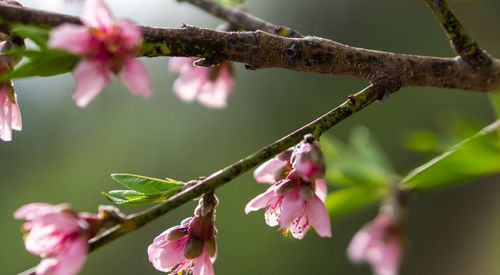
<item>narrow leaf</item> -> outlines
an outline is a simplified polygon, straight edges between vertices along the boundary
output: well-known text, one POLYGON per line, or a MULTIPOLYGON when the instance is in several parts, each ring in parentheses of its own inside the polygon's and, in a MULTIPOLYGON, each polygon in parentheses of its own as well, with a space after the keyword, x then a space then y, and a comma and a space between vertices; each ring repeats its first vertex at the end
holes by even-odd
POLYGON ((350 142, 348 146, 333 138, 322 137, 321 144, 327 164, 326 178, 328 183, 333 186, 352 187, 356 186, 361 187, 385 186, 392 181, 395 175, 386 157, 366 128, 359 127, 352 131, 350 142))
POLYGON ((494 133, 500 128, 500 120, 499 120, 488 126, 472 137, 467 139, 456 145, 449 150, 410 172, 401 182, 407 187, 413 189, 424 189, 439 188, 458 184, 466 181, 500 172, 500 142, 494 133))
POLYGON ((131 190, 113 190, 107 193, 102 191, 102 195, 112 202, 118 205, 127 206, 138 206, 161 202, 166 198, 160 195, 147 195, 131 190))
POLYGON ((351 134, 350 138, 349 143, 367 162, 371 162, 375 165, 380 166, 380 170, 383 170, 389 172, 393 172, 394 170, 391 165, 389 160, 383 151, 380 145, 377 143, 375 138, 366 127, 362 126, 357 126, 351 130, 351 134))
POLYGON ((111 177, 116 181, 124 186, 128 188, 146 195, 159 194, 169 193, 174 192, 181 190, 184 185, 183 183, 172 179, 166 179, 166 180, 136 175, 130 174, 112 174, 111 177))

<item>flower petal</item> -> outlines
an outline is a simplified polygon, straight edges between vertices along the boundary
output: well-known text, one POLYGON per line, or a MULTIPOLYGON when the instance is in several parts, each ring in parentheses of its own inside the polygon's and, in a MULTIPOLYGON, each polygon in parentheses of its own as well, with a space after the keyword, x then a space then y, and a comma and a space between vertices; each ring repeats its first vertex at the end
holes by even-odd
POLYGON ((114 24, 113 18, 109 9, 106 5, 102 0, 85 0, 85 7, 83 15, 81 16, 81 20, 87 25, 98 29, 107 30, 111 29, 114 24))
POLYGON ((209 254, 206 248, 205 247, 203 254, 195 260, 193 272, 193 275, 214 275, 214 271, 212 262, 208 254, 209 254))
POLYGON ((226 107, 227 103, 227 97, 231 94, 234 84, 234 79, 228 69, 227 65, 221 65, 219 75, 215 81, 209 81, 205 82, 198 96, 198 101, 206 107, 213 108, 222 108, 226 107))
POLYGON ((253 199, 248 203, 247 204, 245 208, 245 213, 247 214, 253 211, 257 211, 258 210, 266 207, 273 198, 275 195, 275 188, 271 187, 263 193, 259 195, 253 199))
POLYGON ((32 220, 34 217, 42 215, 48 213, 57 211, 57 207, 53 205, 44 203, 31 203, 23 206, 17 209, 14 213, 14 218, 20 220, 32 220))
POLYGON ((315 190, 315 194, 324 202, 326 198, 327 194, 327 185, 324 179, 317 179, 315 182, 316 187, 315 190))
POLYGON ((378 262, 372 263, 374 272, 377 275, 394 275, 398 274, 398 271, 401 259, 401 246, 399 238, 393 237, 387 240, 384 248, 382 254, 382 256, 378 262))
POLYGON ((347 250, 347 254, 350 260, 355 263, 359 263, 365 260, 365 259, 369 245, 371 244, 374 237, 373 227, 371 223, 369 223, 356 233, 352 239, 349 245, 347 250))
POLYGON ((186 71, 188 71, 195 68, 193 65, 193 61, 191 58, 179 57, 172 57, 169 62, 169 70, 174 73, 182 73, 186 71))
POLYGON ((280 227, 281 229, 285 229, 289 228, 294 219, 303 215, 304 211, 305 201, 301 197, 298 190, 293 190, 285 195, 281 206, 280 227))
POLYGON ((184 246, 186 242, 187 238, 183 238, 175 241, 160 242, 163 240, 157 238, 163 235, 161 235, 154 239, 156 240, 148 247, 148 254, 149 260, 158 271, 167 272, 178 264, 182 262, 187 260, 184 256, 184 246))
POLYGON ((89 32, 87 27, 70 24, 66 23, 55 28, 51 31, 50 36, 48 43, 48 47, 62 49, 76 55, 84 55, 90 52, 93 48, 92 37, 89 32))
POLYGON ((39 264, 35 267, 35 274, 38 275, 50 275, 54 274, 54 273, 57 268, 57 266, 59 263, 58 259, 54 258, 43 258, 39 264))
POLYGON ((152 96, 152 90, 149 76, 144 66, 139 61, 134 58, 130 58, 125 61, 121 74, 121 80, 133 94, 137 96, 141 96, 146 98, 152 96))
POLYGON ((122 40, 122 41, 126 47, 131 49, 139 45, 139 44, 142 40, 142 34, 138 26, 134 23, 130 21, 126 20, 125 20, 118 23, 118 27, 119 27, 122 40))
POLYGON ((1 90, 0 91, 0 138, 4 141, 11 141, 12 139, 12 104, 8 98, 7 94, 3 89, 1 90))
POLYGON ((30 224, 30 231, 26 237, 25 242, 26 250, 33 254, 42 256, 55 254, 60 252, 67 237, 80 231, 80 227, 78 219, 63 212, 50 212, 33 218, 30 224))
POLYGON ((88 105, 103 89, 107 84, 109 80, 108 74, 106 70, 101 64, 88 60, 84 61, 81 61, 77 66, 74 71, 74 76, 76 83, 76 87, 74 92, 73 97, 79 107, 84 107, 88 105))
POLYGON ((184 72, 182 72, 180 76, 174 81, 173 87, 173 91, 175 95, 185 102, 190 102, 194 100, 199 93, 202 86, 204 82, 208 81, 207 77, 206 68, 192 68, 194 69, 184 72))
POLYGON ((293 237, 297 239, 302 240, 308 231, 310 227, 310 225, 307 217, 303 215, 297 219, 295 219, 290 227, 290 231, 291 231, 293 237))
POLYGON ((307 203, 306 210, 306 215, 310 224, 321 237, 331 237, 332 233, 331 230, 331 226, 330 217, 328 212, 322 200, 318 196, 314 196, 314 198, 307 203))
MULTIPOLYGON (((22 119, 21 114, 18 103, 12 105, 12 121, 11 125, 13 130, 20 131, 22 130, 22 119)), ((17 100, 15 101, 17 102, 17 100)))
POLYGON ((254 171, 253 175, 256 181, 260 183, 268 183, 273 184, 280 180, 281 178, 287 163, 286 161, 283 161, 275 157, 265 162, 254 171))
POLYGON ((87 242, 84 238, 79 237, 71 242, 71 244, 61 253, 57 255, 58 264, 54 271, 51 275, 72 275, 77 274, 82 268, 86 260, 88 247, 87 242))

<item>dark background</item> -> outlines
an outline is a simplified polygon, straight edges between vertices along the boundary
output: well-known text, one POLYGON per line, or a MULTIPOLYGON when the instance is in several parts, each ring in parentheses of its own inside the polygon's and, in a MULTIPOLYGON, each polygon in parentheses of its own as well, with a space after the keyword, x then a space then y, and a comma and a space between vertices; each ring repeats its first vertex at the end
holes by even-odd
MULTIPOLYGON (((2 274, 13 274, 36 264, 39 259, 24 251, 20 230, 21 223, 11 218, 15 209, 28 202, 70 203, 80 211, 96 212, 96 205, 108 203, 99 192, 119 188, 108 176, 115 171, 187 180, 207 175, 272 142, 344 101, 348 95, 366 86, 367 81, 343 77, 301 73, 277 69, 246 71, 241 64, 237 65, 237 84, 226 110, 210 110, 195 104, 183 104, 172 93, 171 86, 175 76, 166 71, 168 58, 144 59, 154 81, 155 95, 150 101, 134 97, 116 80, 86 109, 77 108, 70 97, 74 82, 70 75, 50 78, 22 80, 15 83, 24 120, 24 131, 15 134, 13 143, 0 143, 0 259, 2 274)), ((420 194, 411 201, 407 226, 407 250, 401 274, 500 274, 500 234, 499 176, 450 190, 420 194)), ((262 211, 246 216, 243 211, 246 202, 264 190, 264 186, 255 184, 248 173, 218 191, 221 202, 217 216, 219 256, 215 266, 217 274, 369 274, 369 268, 352 266, 345 257, 345 249, 353 233, 376 213, 375 206, 334 222, 334 238, 321 239, 311 231, 303 241, 286 238, 265 224, 262 211)), ((423 1, 379 0, 309 0, 248 0, 251 13, 275 23, 293 27, 305 34, 324 37, 354 46, 412 54, 452 56, 446 37, 423 1)), ((401 142, 411 128, 437 130, 453 117, 474 120, 485 125, 494 119, 487 96, 481 93, 427 88, 405 88, 382 104, 378 103, 346 120, 326 134, 345 139, 353 125, 367 125, 388 153, 400 173, 404 173, 426 159, 405 150, 401 142)), ((192 213, 194 202, 172 212, 143 228, 92 253, 82 274, 158 274, 148 262, 146 249, 154 237, 192 213)), ((197 26, 216 27, 219 21, 187 4, 179 4, 174 0, 108 1, 116 16, 130 18, 141 24, 179 28, 184 23, 197 26)), ((490 54, 500 56, 500 0, 464 0, 451 3, 467 29, 490 54)), ((53 3, 31 0, 24 3, 29 6, 49 9, 53 3)), ((122 209, 129 214, 139 209, 127 207, 122 209)))

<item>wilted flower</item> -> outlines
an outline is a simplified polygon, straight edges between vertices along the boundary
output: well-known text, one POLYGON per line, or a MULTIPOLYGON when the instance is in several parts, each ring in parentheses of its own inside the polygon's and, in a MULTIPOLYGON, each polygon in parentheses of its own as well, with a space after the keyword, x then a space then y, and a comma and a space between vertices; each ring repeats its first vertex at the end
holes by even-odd
POLYGON ((210 108, 224 108, 227 104, 227 97, 231 94, 234 84, 234 80, 231 63, 226 61, 211 67, 200 67, 193 65, 193 60, 190 58, 177 57, 171 59, 169 66, 171 71, 180 74, 173 84, 173 91, 183 102, 191 102, 196 100, 201 104, 210 108))
POLYGON ((373 273, 377 275, 394 275, 398 274, 400 264, 402 255, 401 232, 400 224, 394 218, 393 210, 386 206, 374 220, 366 225, 358 232, 354 236, 348 248, 347 253, 352 262, 356 263, 367 262, 372 266, 373 273))
POLYGON ((115 22, 107 6, 100 0, 86 0, 85 5, 85 11, 81 18, 84 25, 80 26, 71 24, 64 24, 54 29, 51 33, 49 43, 50 47, 62 49, 79 56, 83 58, 77 65, 74 71, 76 86, 73 96, 78 106, 84 107, 98 95, 109 82, 109 74, 112 73, 120 76, 121 80, 134 95, 148 97, 152 95, 149 77, 143 65, 134 58, 142 40, 141 32, 137 26, 128 21, 115 22))
POLYGON ((53 205, 41 203, 33 203, 22 206, 14 214, 14 218, 22 220, 27 220, 22 229, 26 232, 25 245, 27 251, 42 258, 41 262, 36 267, 35 274, 52 275, 68 275, 77 274, 82 267, 86 259, 88 249, 87 240, 97 231, 95 227, 96 225, 97 217, 88 213, 79 214, 74 212, 66 205, 53 205))
POLYGON ((214 225, 216 199, 212 200, 206 196, 212 196, 209 194, 204 196, 195 212, 195 216, 185 219, 179 226, 175 226, 165 231, 154 239, 153 243, 148 248, 149 260, 157 270, 171 274, 177 274, 183 272, 192 272, 193 275, 214 275, 213 263, 216 259, 217 254, 216 241, 216 237, 217 231, 214 225))

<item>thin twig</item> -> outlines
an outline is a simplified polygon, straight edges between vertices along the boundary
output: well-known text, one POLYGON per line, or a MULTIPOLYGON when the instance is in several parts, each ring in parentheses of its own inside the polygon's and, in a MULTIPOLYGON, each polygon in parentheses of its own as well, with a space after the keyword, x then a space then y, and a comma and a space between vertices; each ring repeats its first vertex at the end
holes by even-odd
POLYGON ((280 36, 299 38, 304 36, 297 31, 288 27, 275 25, 248 13, 238 8, 225 6, 210 0, 176 0, 179 2, 187 2, 209 13, 241 28, 245 30, 252 31, 260 30, 266 32, 280 36))
MULTIPOLYGON (((400 88, 399 84, 389 79, 383 79, 355 94, 350 96, 348 100, 332 110, 308 124, 271 144, 244 158, 214 173, 205 179, 175 195, 163 202, 139 213, 129 215, 122 223, 98 235, 89 241, 89 253, 120 237, 132 232, 189 201, 202 195, 207 192, 213 191, 260 164, 275 155, 300 142, 305 134, 311 133, 318 137, 334 126, 354 113, 359 111, 365 108, 375 101, 395 92, 400 88)), ((33 268, 20 273, 24 275, 32 275, 34 270, 33 268)))
POLYGON ((492 58, 478 46, 477 42, 469 36, 457 17, 449 6, 446 0, 424 0, 432 11, 446 33, 455 52, 467 63, 477 68, 486 67, 492 65, 492 58))

